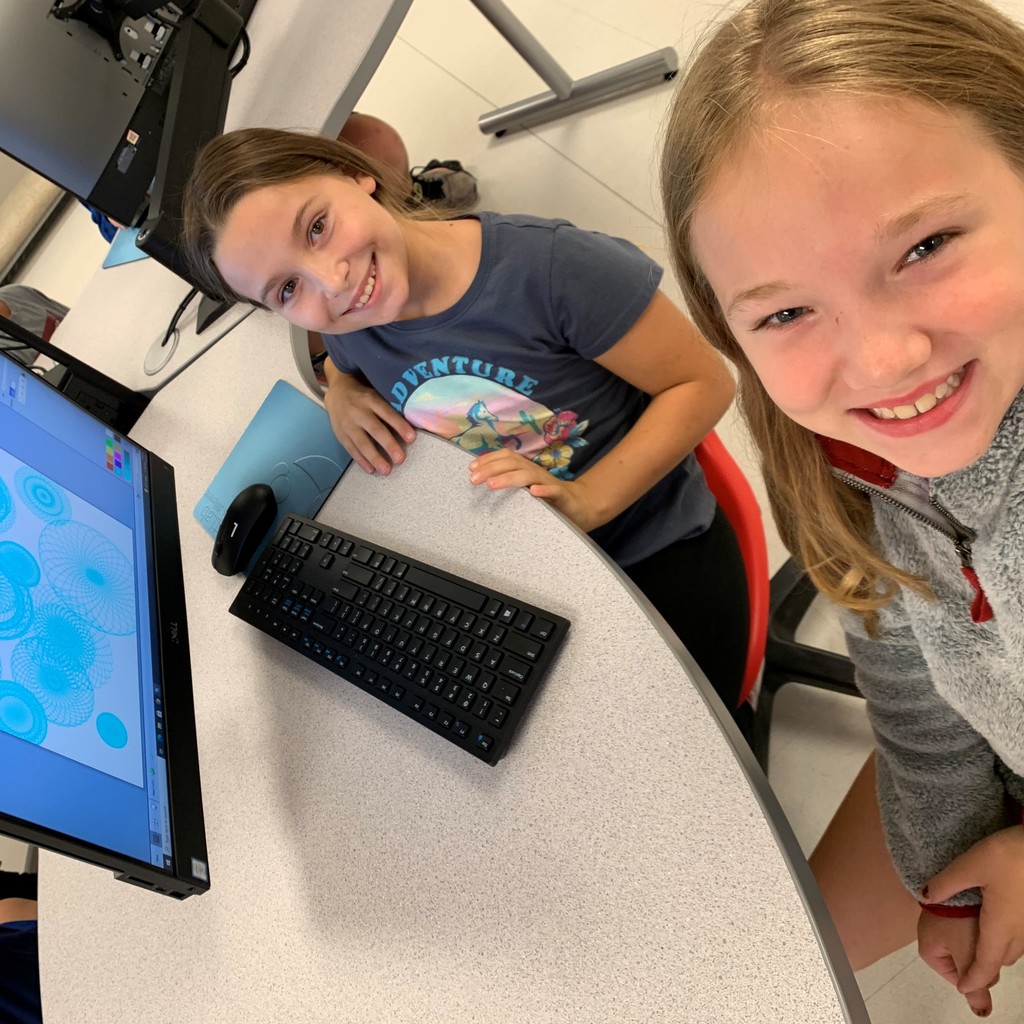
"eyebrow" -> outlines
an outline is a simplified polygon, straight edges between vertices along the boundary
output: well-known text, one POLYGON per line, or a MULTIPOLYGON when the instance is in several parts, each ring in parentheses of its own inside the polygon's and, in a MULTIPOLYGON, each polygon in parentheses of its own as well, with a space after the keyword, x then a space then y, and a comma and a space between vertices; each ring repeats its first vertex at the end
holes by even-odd
POLYGON ((972 199, 969 195, 962 193, 950 193, 935 196, 923 201, 905 213, 898 216, 880 227, 876 233, 877 239, 883 243, 897 241, 919 224, 920 222, 938 214, 948 212, 958 212, 972 199))
MULTIPOLYGON (((293 221, 292 234, 294 239, 305 235, 305 223, 308 215, 308 211, 316 201, 317 197, 311 196, 300 206, 293 221)), ((264 285, 259 294, 259 300, 263 305, 267 305, 267 294, 276 287, 278 278, 273 278, 264 285)))
MULTIPOLYGON (((926 200, 906 212, 881 225, 876 232, 876 238, 880 244, 889 244, 902 238, 924 220, 944 212, 957 212, 970 201, 971 196, 961 193, 939 194, 926 200)), ((791 287, 787 281, 776 280, 755 286, 740 292, 733 298, 726 310, 726 317, 731 315, 740 307, 748 303, 768 298, 791 287)))

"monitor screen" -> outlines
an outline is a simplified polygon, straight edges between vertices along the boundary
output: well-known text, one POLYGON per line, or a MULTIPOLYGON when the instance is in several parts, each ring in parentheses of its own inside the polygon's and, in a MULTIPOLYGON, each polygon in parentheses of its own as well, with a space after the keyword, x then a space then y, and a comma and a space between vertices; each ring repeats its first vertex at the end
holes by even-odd
POLYGON ((187 281, 187 268, 176 247, 181 217, 181 194, 199 147, 222 130, 230 84, 229 65, 254 0, 193 0, 157 5, 123 0, 90 0, 86 4, 55 0, 0 0, 0 149, 104 213, 118 224, 144 226, 142 248, 187 281), (142 8, 153 12, 134 16, 131 12, 142 8))
POLYGON ((0 354, 0 764, 0 830, 115 869, 131 880, 179 897, 208 887, 182 580, 171 469, 127 437, 98 421, 15 360, 0 354))

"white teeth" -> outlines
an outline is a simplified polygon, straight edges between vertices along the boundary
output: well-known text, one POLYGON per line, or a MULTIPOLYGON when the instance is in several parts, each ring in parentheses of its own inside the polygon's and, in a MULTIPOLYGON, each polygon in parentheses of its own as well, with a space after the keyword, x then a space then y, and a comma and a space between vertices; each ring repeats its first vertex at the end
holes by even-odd
POLYGON ((363 308, 372 295, 375 284, 376 272, 376 264, 374 259, 372 264, 369 278, 360 299, 354 304, 353 309, 359 309, 363 308))
POLYGON ((903 420, 910 419, 927 412, 931 410, 955 391, 961 383, 961 373, 952 373, 932 391, 921 396, 912 404, 901 405, 892 408, 882 407, 875 407, 870 410, 877 419, 888 420, 898 419, 903 420))

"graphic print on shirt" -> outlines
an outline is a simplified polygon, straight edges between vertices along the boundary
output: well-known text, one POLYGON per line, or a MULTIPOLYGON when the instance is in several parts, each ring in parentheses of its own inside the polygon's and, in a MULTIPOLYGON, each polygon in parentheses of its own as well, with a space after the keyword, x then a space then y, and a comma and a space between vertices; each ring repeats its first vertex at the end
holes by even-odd
POLYGON ((553 411, 535 400, 528 393, 537 382, 529 378, 521 378, 519 388, 475 375, 454 374, 422 381, 413 389, 395 386, 392 397, 405 392, 403 405, 392 403, 412 424, 451 441, 475 455, 504 448, 530 459, 560 479, 574 479, 570 464, 574 451, 589 444, 583 436, 589 423, 570 410, 553 411))

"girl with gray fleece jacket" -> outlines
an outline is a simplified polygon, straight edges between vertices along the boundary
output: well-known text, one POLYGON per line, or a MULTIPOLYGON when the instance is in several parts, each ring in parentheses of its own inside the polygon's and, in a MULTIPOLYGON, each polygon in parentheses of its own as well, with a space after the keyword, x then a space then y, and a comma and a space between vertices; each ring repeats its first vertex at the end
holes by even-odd
POLYGON ((702 333, 737 366, 740 405, 761 457, 769 499, 783 539, 822 592, 844 609, 849 645, 877 745, 809 861, 854 968, 864 967, 917 937, 920 955, 984 1017, 1001 970, 1024 954, 1024 314, 1024 29, 982 0, 751 0, 709 37, 679 86, 664 135, 662 188, 673 259, 689 310, 702 333))

